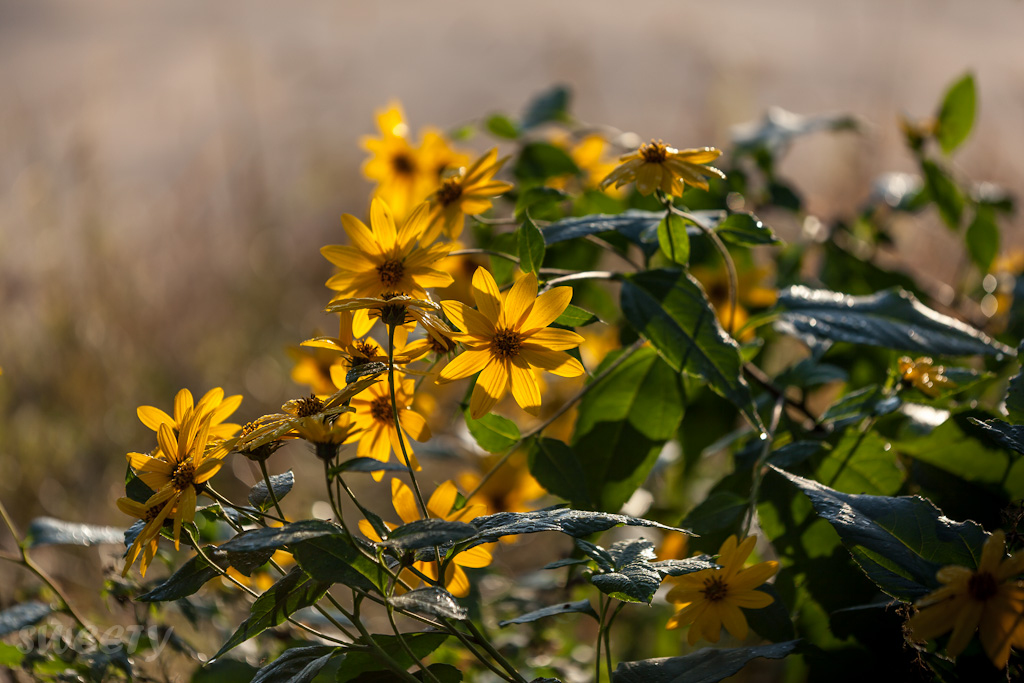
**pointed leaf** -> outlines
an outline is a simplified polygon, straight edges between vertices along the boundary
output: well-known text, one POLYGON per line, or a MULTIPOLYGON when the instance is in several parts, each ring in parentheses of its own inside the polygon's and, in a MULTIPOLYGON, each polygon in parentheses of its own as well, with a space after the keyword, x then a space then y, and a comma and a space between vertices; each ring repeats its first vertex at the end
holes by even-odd
POLYGON ((902 470, 896 465, 894 452, 889 443, 874 431, 847 430, 833 449, 827 454, 818 467, 815 478, 836 490, 849 493, 865 493, 875 495, 892 495, 901 487, 904 475, 902 470))
MULTIPOLYGON (((351 651, 346 654, 344 662, 335 679, 336 683, 346 683, 352 681, 365 672, 374 672, 386 670, 385 665, 377 660, 361 638, 355 642, 366 647, 366 651, 351 651)), ((441 632, 425 632, 423 633, 404 633, 403 638, 410 650, 421 660, 435 650, 445 641, 449 634, 441 632)), ((414 663, 400 644, 396 636, 374 635, 372 640, 403 668, 411 667, 414 663)))
MULTIPOLYGON (((248 495, 248 499, 251 505, 258 508, 263 511, 266 511, 273 506, 273 501, 265 481, 260 481, 251 488, 248 495)), ((279 502, 292 488, 294 484, 294 475, 291 469, 281 474, 273 475, 269 477, 275 496, 279 502)))
POLYGON ((988 273, 1000 249, 1000 233, 994 212, 991 208, 979 206, 976 210, 975 215, 965 234, 965 242, 968 253, 974 263, 982 273, 988 273))
MULTIPOLYGON (((175 600, 194 594, 206 583, 221 573, 218 569, 212 566, 204 560, 202 556, 198 555, 183 565, 165 581, 145 594, 138 596, 136 600, 142 602, 157 602, 175 600)), ((204 553, 224 569, 230 564, 226 553, 213 546, 205 546, 204 553)))
POLYGON ((364 555, 355 544, 362 544, 366 552, 372 555, 372 549, 358 539, 350 538, 344 531, 330 535, 313 537, 292 546, 292 551, 300 566, 314 578, 320 581, 332 583, 339 583, 364 590, 381 590, 386 581, 386 575, 383 569, 364 555))
POLYGON ((975 522, 955 522, 947 518, 929 501, 920 497, 893 497, 843 494, 813 480, 805 479, 773 467, 771 468, 798 487, 811 501, 817 515, 830 522, 853 557, 867 576, 885 592, 901 600, 912 601, 938 587, 936 573, 943 565, 954 564, 976 568, 987 533, 975 522))
POLYGON ((346 373, 346 384, 350 384, 366 377, 374 377, 388 371, 388 367, 386 363, 379 361, 371 361, 366 363, 355 365, 346 373))
POLYGON ((659 572, 663 578, 670 576, 678 576, 706 569, 718 567, 707 555, 700 555, 684 559, 670 559, 652 563, 652 567, 659 572))
POLYGON ((404 465, 394 462, 383 462, 374 458, 366 457, 354 457, 340 463, 330 469, 329 474, 332 478, 342 473, 348 472, 367 473, 379 471, 396 471, 407 472, 408 468, 404 465))
MULTIPOLYGON (((651 256, 659 249, 658 226, 666 214, 662 211, 648 211, 631 209, 619 214, 594 214, 581 217, 566 218, 546 226, 543 231, 545 242, 549 245, 568 240, 606 232, 617 232, 642 248, 647 256, 651 256)), ((700 236, 701 230, 695 225, 687 225, 688 237, 700 236)))
POLYGON ((810 346, 832 342, 857 343, 904 351, 941 355, 1005 354, 1014 356, 1014 351, 967 324, 926 307, 910 293, 900 289, 886 290, 867 296, 855 296, 824 290, 815 290, 800 285, 780 292, 778 304, 782 310, 775 327, 784 333, 799 337, 810 346))
POLYGON ((968 73, 951 86, 946 93, 937 116, 937 126, 935 135, 944 153, 948 155, 958 147, 968 136, 973 126, 976 107, 976 96, 975 83, 972 75, 968 73))
POLYGON ((513 169, 514 176, 522 180, 544 180, 553 176, 572 175, 579 173, 579 168, 566 151, 552 144, 545 142, 530 142, 523 147, 513 169))
POLYGON ((585 599, 581 601, 561 603, 532 611, 515 618, 506 620, 499 621, 498 626, 502 627, 513 624, 529 623, 547 617, 573 613, 581 613, 586 614, 598 621, 598 616, 592 607, 590 601, 585 599))
POLYGON ((290 615, 303 608, 313 605, 326 593, 331 584, 314 580, 299 567, 295 567, 255 600, 251 607, 249 618, 241 623, 234 633, 213 657, 218 658, 233 648, 267 629, 272 628, 284 622, 290 615))
POLYGON ((518 253, 520 261, 520 269, 525 273, 533 273, 537 275, 544 259, 545 251, 545 241, 541 232, 529 217, 526 217, 523 223, 517 232, 518 246, 518 253))
POLYGON ((343 649, 331 646, 316 645, 312 646, 290 648, 283 653, 273 662, 261 668, 253 679, 251 683, 308 683, 329 663, 330 659, 343 649))
POLYGON ((497 137, 513 140, 517 138, 519 134, 518 126, 506 116, 501 114, 494 114, 487 118, 485 126, 488 131, 497 137))
POLYGON ((566 309, 554 322, 554 324, 570 328, 582 327, 600 321, 594 314, 574 305, 570 304, 566 309))
POLYGON ((661 250, 671 261, 684 266, 688 264, 690 252, 690 244, 685 221, 679 216, 674 213, 670 213, 659 222, 657 230, 658 240, 661 250))
POLYGON ((529 102, 523 114, 521 126, 524 131, 546 122, 558 121, 563 122, 568 121, 568 111, 572 92, 566 86, 557 85, 539 94, 529 102))
POLYGON ((654 544, 642 538, 616 542, 608 551, 614 562, 614 571, 591 575, 591 582, 602 592, 624 602, 637 602, 649 604, 661 584, 662 576, 652 565, 650 560, 655 559, 654 544))
POLYGON ((461 620, 468 618, 468 613, 466 609, 460 606, 452 594, 441 588, 434 586, 414 590, 389 598, 389 602, 396 608, 433 617, 461 620))
POLYGON ((114 527, 72 523, 49 517, 40 517, 32 520, 27 533, 28 547, 32 548, 45 545, 75 545, 88 546, 104 544, 121 544, 124 539, 124 530, 114 527))
POLYGON ((244 531, 220 546, 220 550, 235 552, 249 552, 274 548, 279 548, 292 544, 319 537, 343 533, 342 527, 327 521, 316 519, 288 523, 280 527, 267 527, 249 531, 244 531))
POLYGON ((761 657, 773 659, 783 659, 792 652, 798 641, 791 641, 754 647, 723 649, 705 648, 686 656, 658 658, 638 661, 619 663, 612 677, 612 683, 714 683, 737 673, 751 660, 761 657))
POLYGON ((482 449, 490 453, 504 453, 521 439, 521 435, 517 425, 513 421, 490 412, 478 420, 473 420, 467 408, 465 412, 466 426, 470 433, 482 449))
POLYGON ((650 341, 668 364, 678 372, 683 371, 703 378, 712 390, 733 402, 753 426, 764 431, 748 385, 742 376, 742 361, 737 343, 722 329, 699 284, 687 272, 672 270, 655 270, 624 276, 621 294, 621 306, 626 319, 639 334, 650 341))
POLYGON ((742 246, 778 245, 783 243, 774 233, 772 229, 751 213, 740 212, 731 214, 717 226, 716 231, 723 240, 730 243, 742 246))
POLYGON ((964 207, 964 199, 955 182, 948 172, 931 160, 922 160, 921 166, 929 196, 935 203, 943 220, 951 230, 955 231, 959 229, 964 207))

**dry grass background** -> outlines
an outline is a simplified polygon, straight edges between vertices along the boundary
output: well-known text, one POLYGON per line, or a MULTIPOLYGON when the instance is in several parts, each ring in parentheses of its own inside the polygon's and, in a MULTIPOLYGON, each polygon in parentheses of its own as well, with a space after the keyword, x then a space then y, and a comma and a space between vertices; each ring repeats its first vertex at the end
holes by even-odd
MULTIPOLYGON (((980 87, 980 113, 974 134, 955 162, 964 175, 1020 189, 1024 162, 1024 52, 1020 40, 1024 4, 1009 1, 865 0, 856 3, 741 0, 729 3, 580 1, 503 3, 402 1, 385 3, 327 2, 285 3, 197 0, 165 2, 6 0, 0 2, 0 442, 0 494, 22 524, 37 515, 125 525, 112 501, 123 492, 124 452, 150 448, 151 434, 134 417, 137 404, 168 406, 176 389, 218 386, 247 396, 240 413, 245 420, 275 408, 296 392, 284 350, 329 322, 320 313, 330 268, 316 249, 340 239, 339 214, 363 212, 370 186, 359 176, 359 136, 373 131, 373 110, 400 97, 414 129, 427 124, 449 128, 495 111, 517 111, 530 96, 556 82, 571 85, 578 118, 688 145, 729 147, 729 126, 759 117, 770 104, 807 114, 848 112, 872 124, 864 133, 814 137, 797 145, 781 169, 806 193, 811 211, 825 218, 849 212, 865 198, 872 176, 887 170, 913 170, 896 128, 897 113, 930 114, 946 84, 970 68, 980 87)), ((906 256, 945 272, 955 260, 956 241, 928 214, 900 237, 906 256)), ((60 578, 91 592, 99 576, 94 571, 60 564, 60 578)), ((1007 240, 1021 243, 1019 218, 1009 228, 1007 240)), ((95 555, 82 553, 81 564, 95 564, 95 555)))

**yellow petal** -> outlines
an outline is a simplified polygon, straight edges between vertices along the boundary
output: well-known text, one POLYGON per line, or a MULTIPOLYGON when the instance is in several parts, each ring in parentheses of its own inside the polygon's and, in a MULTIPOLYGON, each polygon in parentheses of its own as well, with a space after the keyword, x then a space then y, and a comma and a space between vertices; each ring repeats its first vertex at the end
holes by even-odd
POLYGON ((651 194, 660 186, 663 170, 660 165, 653 163, 645 163, 636 171, 636 186, 639 193, 646 196, 651 194))
POLYGON ((454 557, 452 561, 459 566, 473 568, 482 568, 490 565, 493 560, 492 554, 488 548, 496 544, 487 544, 474 547, 460 553, 454 557))
POLYGON ((479 419, 490 411, 499 400, 508 392, 509 375, 505 362, 495 360, 489 364, 481 371, 471 397, 470 404, 471 418, 479 419))
POLYGON ((545 370, 558 376, 569 377, 576 377, 585 374, 585 370, 580 362, 563 351, 552 351, 525 346, 520 349, 520 356, 531 365, 545 370))
POLYGON ((572 331, 545 327, 529 334, 524 340, 524 347, 534 347, 543 350, 559 351, 577 347, 585 340, 582 336, 572 331))
POLYGON ((534 330, 547 327, 565 311, 571 300, 573 293, 572 287, 560 286, 545 292, 536 298, 533 307, 521 327, 522 333, 527 334, 534 330))
POLYGON ((398 479, 392 477, 392 490, 393 504, 396 511, 404 523, 409 523, 420 518, 414 494, 410 488, 398 479))
POLYGON ((518 356, 512 359, 509 365, 510 379, 513 396, 518 404, 528 413, 535 416, 539 414, 541 403, 541 398, 538 384, 526 361, 518 356))
POLYGON ((381 255, 382 251, 374 238, 373 234, 367 226, 354 216, 349 214, 343 214, 341 218, 342 226, 348 237, 353 247, 368 255, 381 255))
POLYGON ((427 503, 427 509, 431 516, 441 519, 446 519, 454 506, 458 493, 456 486, 451 480, 447 480, 437 487, 427 503))
POLYGON ((497 325, 501 311, 501 298, 499 290, 494 279, 486 269, 481 267, 475 271, 472 281, 474 299, 480 312, 489 320, 492 326, 497 325))
POLYGON ((484 315, 458 301, 448 300, 441 303, 444 313, 454 325, 464 332, 486 338, 492 337, 495 332, 495 326, 484 315))
POLYGON ((439 373, 438 383, 446 383, 467 377, 481 371, 491 360, 491 352, 486 350, 467 350, 448 363, 439 373))
POLYGON ((727 631, 735 638, 740 641, 744 640, 748 634, 748 625, 744 615, 738 607, 732 604, 727 601, 723 601, 719 609, 723 623, 727 631))
POLYGON ((152 406, 139 406, 137 410, 137 415, 142 423, 151 430, 157 431, 161 423, 167 423, 173 425, 175 422, 173 418, 164 411, 152 406))
POLYGON ((537 279, 533 273, 529 273, 516 282, 506 295, 498 327, 509 328, 521 328, 521 319, 529 313, 537 297, 537 279))

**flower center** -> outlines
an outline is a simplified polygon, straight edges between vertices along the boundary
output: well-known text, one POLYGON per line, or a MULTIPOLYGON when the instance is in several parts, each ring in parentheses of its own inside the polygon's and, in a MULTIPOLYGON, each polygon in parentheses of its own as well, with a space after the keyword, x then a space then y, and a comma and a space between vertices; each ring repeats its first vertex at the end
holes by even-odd
POLYGON ((311 416, 319 413, 323 411, 324 407, 323 401, 318 398, 312 393, 309 397, 301 398, 296 401, 296 416, 300 418, 311 416))
POLYGON ((371 341, 365 340, 355 342, 354 347, 357 352, 368 359, 377 355, 377 345, 371 341))
POLYGON ((523 338, 520 333, 512 329, 506 329, 502 328, 497 330, 493 338, 493 345, 492 347, 494 355, 503 360, 510 359, 518 355, 523 343, 523 338))
POLYGON ((393 415, 390 396, 380 396, 373 400, 370 406, 371 417, 377 422, 382 424, 389 425, 393 424, 393 415))
POLYGON ((392 156, 392 166, 395 173, 399 175, 411 176, 415 174, 416 168, 415 162, 407 153, 401 152, 392 156))
POLYGON ((145 513, 143 520, 148 523, 154 520, 158 517, 161 510, 161 506, 157 505, 148 508, 145 513))
POLYGON ((720 601, 726 597, 728 593, 728 587, 727 583, 717 576, 710 577, 712 578, 705 579, 703 592, 705 597, 708 601, 715 602, 720 601))
POLYGON ((384 286, 389 288, 393 287, 402 279, 404 272, 404 266, 400 260, 388 260, 377 266, 377 271, 381 282, 384 286))
POLYGON ((241 436, 244 437, 249 435, 256 431, 260 427, 255 421, 251 421, 244 424, 241 431, 241 436))
POLYGON ((645 162, 659 164, 667 160, 667 147, 661 142, 656 142, 653 140, 649 143, 645 143, 640 146, 639 153, 645 162))
POLYGON ((445 337, 443 342, 432 335, 428 335, 428 343, 432 352, 439 355, 444 355, 450 353, 455 347, 455 343, 445 337))
POLYGON ((968 592, 973 599, 979 601, 986 601, 996 595, 998 591, 998 585, 994 577, 989 572, 977 572, 972 575, 968 582, 968 592))
POLYGON ((437 192, 437 200, 443 206, 447 206, 458 200, 462 194, 461 177, 453 177, 445 179, 437 192))
POLYGON ((193 484, 195 469, 193 463, 186 461, 177 465, 172 475, 172 483, 175 489, 179 491, 183 490, 188 486, 193 484))

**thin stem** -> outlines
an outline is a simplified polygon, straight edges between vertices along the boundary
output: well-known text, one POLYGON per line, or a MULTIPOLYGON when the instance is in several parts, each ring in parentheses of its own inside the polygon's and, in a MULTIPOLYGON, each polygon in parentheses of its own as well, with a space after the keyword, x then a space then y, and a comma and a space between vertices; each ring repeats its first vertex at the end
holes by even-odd
POLYGON ((637 271, 642 270, 641 265, 632 260, 628 255, 617 250, 610 244, 593 235, 586 235, 585 240, 594 244, 626 261, 633 269, 637 271))
POLYGON ((581 272, 575 272, 548 280, 543 286, 542 291, 546 291, 559 284, 576 281, 585 280, 608 280, 618 278, 620 274, 607 271, 583 271, 581 272))
POLYGON ((612 656, 610 638, 611 640, 611 628, 615 619, 626 605, 626 603, 620 601, 608 619, 604 629, 605 639, 605 646, 606 662, 609 678, 612 678, 612 656))
POLYGON ((426 678, 437 683, 441 683, 433 673, 429 671, 419 658, 413 651, 400 631, 394 618, 394 608, 389 603, 386 610, 389 622, 395 634, 400 645, 407 655, 423 673, 426 678))
POLYGON ((753 363, 748 362, 743 365, 743 372, 777 399, 782 399, 786 404, 802 413, 809 421, 810 425, 804 427, 810 431, 821 434, 828 434, 831 430, 822 425, 806 405, 803 400, 791 398, 785 395, 784 391, 775 385, 767 375, 753 363))
POLYGON ((759 490, 763 476, 762 469, 771 451, 775 435, 779 425, 785 400, 781 396, 776 399, 767 433, 763 434, 764 441, 758 458, 755 463, 752 475, 753 480, 748 508, 740 538, 746 538, 749 534, 756 510, 759 494, 759 490))
POLYGON ((265 483, 268 489, 269 495, 278 514, 281 519, 285 519, 285 516, 280 505, 276 492, 273 487, 271 481, 266 465, 265 459, 259 459, 259 466, 265 483))
POLYGON ((599 594, 599 628, 596 640, 595 651, 595 683, 600 683, 602 663, 601 659, 602 639, 604 633, 606 612, 610 601, 606 602, 604 594, 599 594))
POLYGON ((62 590, 48 573, 36 564, 29 555, 23 539, 16 527, 4 504, 0 500, 0 516, 12 535, 20 553, 20 560, 12 555, 4 555, 4 559, 20 564, 30 571, 52 591, 63 604, 63 610, 73 618, 75 622, 93 638, 96 642, 100 642, 99 634, 95 627, 79 613, 62 590))
POLYGON ((471 500, 484 486, 506 463, 511 456, 526 440, 545 429, 559 418, 587 393, 609 375, 645 343, 643 339, 639 339, 629 347, 604 370, 596 376, 563 404, 551 416, 535 427, 522 434, 518 441, 509 447, 493 467, 484 475, 476 486, 466 497, 467 501, 471 500))
POLYGON ((361 600, 357 598, 354 602, 354 608, 353 617, 350 619, 360 632, 364 640, 379 660, 403 680, 409 681, 412 683, 421 683, 405 669, 381 647, 376 642, 361 621, 359 617, 359 605, 361 600))
POLYGON ((470 619, 466 621, 467 626, 479 645, 503 668, 507 671, 516 683, 528 683, 518 672, 493 646, 488 639, 476 626, 470 619))
POLYGON ((513 678, 496 665, 488 660, 475 646, 472 640, 458 629, 449 625, 448 630, 460 640, 464 647, 468 650, 481 662, 494 673, 501 678, 512 683, 516 683, 516 679, 513 678))
POLYGON ((723 260, 727 271, 729 290, 730 313, 726 324, 726 331, 732 336, 734 328, 738 306, 738 279, 735 264, 728 250, 718 235, 694 215, 679 209, 672 204, 670 200, 666 200, 666 206, 667 210, 680 216, 693 223, 708 237, 723 260))
POLYGON ((409 456, 406 448, 404 436, 401 428, 396 396, 396 387, 394 377, 394 360, 393 362, 395 325, 389 323, 388 328, 389 343, 388 350, 388 376, 394 425, 404 461, 408 471, 416 498, 423 519, 427 519, 429 514, 416 478, 411 458, 409 456))

